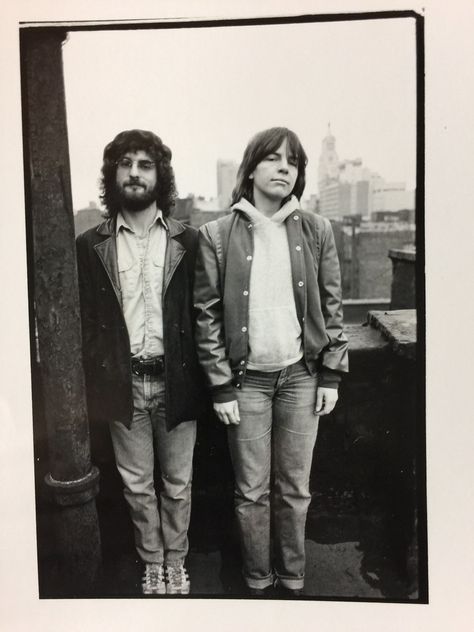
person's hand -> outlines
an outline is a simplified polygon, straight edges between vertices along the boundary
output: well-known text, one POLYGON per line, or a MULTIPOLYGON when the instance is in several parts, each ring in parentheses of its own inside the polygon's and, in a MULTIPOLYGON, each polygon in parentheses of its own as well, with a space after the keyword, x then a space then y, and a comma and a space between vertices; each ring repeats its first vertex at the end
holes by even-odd
POLYGON ((314 414, 319 416, 320 415, 326 415, 333 410, 338 399, 338 391, 336 388, 322 387, 317 387, 316 405, 314 414))
POLYGON ((233 401, 213 404, 214 410, 219 420, 226 425, 239 425, 240 419, 237 399, 233 401))

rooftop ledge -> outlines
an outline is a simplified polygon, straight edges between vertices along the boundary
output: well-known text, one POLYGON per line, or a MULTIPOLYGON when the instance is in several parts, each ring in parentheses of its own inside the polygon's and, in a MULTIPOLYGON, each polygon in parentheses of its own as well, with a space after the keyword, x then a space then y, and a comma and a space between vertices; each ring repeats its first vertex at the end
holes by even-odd
POLYGON ((415 309, 402 309, 404 310, 382 311, 370 311, 368 314, 368 322, 371 327, 380 331, 383 336, 388 340, 394 353, 410 360, 415 360, 416 348, 417 318, 415 309))
POLYGON ((408 261, 412 262, 416 262, 416 251, 414 246, 410 245, 403 248, 395 248, 389 250, 389 256, 392 260, 395 259, 408 261))
POLYGON ((373 352, 388 346, 395 355, 414 361, 416 356, 416 309, 404 309, 403 310, 381 311, 368 311, 367 322, 362 325, 348 324, 344 328, 349 340, 350 353, 355 352, 373 352))

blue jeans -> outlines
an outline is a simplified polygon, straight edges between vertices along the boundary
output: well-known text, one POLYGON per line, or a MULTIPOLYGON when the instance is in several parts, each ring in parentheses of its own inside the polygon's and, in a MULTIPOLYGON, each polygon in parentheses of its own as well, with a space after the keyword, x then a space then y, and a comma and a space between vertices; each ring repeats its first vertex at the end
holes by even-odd
POLYGON ((134 413, 130 430, 119 422, 111 422, 110 427, 116 462, 124 487, 124 495, 129 507, 134 529, 136 549, 143 562, 176 563, 183 561, 188 551, 188 533, 191 505, 192 463, 196 434, 196 421, 184 422, 167 432, 165 413, 165 385, 163 376, 133 376, 134 413), (155 457, 159 462, 162 486, 158 500, 154 484, 155 457))
POLYGON ((309 481, 313 451, 316 439, 319 419, 315 414, 317 378, 311 375, 301 361, 280 371, 272 372, 248 371, 241 389, 236 391, 240 415, 240 425, 228 427, 228 439, 235 477, 235 508, 242 545, 244 577, 249 588, 265 588, 273 583, 275 572, 282 586, 293 589, 302 589, 304 582, 305 556, 305 526, 308 507, 310 502, 309 481), (271 549, 271 538, 273 538, 273 556, 271 549))

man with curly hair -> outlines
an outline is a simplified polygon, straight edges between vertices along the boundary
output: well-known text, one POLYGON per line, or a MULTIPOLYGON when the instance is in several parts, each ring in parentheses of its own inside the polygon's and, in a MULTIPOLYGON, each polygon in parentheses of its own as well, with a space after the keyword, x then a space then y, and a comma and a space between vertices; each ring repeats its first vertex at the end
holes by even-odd
POLYGON ((196 231, 169 217, 176 195, 170 150, 153 132, 134 129, 119 133, 104 149, 100 197, 107 211, 105 222, 77 237, 78 267, 83 335, 83 356, 90 424, 106 423, 110 429, 116 464, 121 477, 134 528, 136 550, 144 566, 142 585, 143 594, 187 594, 190 590, 190 581, 184 564, 187 553, 191 498, 192 460, 196 434, 196 419, 202 396, 198 363, 193 340, 192 302, 191 298, 197 237, 196 231), (159 464, 160 490, 154 491, 155 461, 159 464))

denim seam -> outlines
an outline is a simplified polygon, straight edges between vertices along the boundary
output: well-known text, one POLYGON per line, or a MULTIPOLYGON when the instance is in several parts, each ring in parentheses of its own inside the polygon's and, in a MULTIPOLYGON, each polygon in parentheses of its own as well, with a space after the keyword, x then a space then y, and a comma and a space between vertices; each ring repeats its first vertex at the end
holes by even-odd
POLYGON ((293 434, 301 436, 309 436, 309 437, 313 436, 313 432, 300 432, 292 430, 289 429, 283 426, 278 426, 279 431, 280 430, 283 430, 291 434, 293 434))
POLYGON ((271 427, 270 429, 261 435, 255 437, 245 438, 237 438, 236 441, 241 442, 245 442, 258 440, 266 436, 270 433, 271 433, 271 427))

